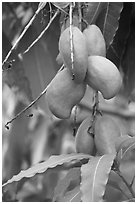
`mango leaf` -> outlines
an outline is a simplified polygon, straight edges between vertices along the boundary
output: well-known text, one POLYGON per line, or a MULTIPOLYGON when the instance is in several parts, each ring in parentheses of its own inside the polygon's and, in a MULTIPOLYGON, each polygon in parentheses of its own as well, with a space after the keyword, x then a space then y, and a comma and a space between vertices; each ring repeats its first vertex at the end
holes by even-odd
POLYGON ((59 181, 56 187, 54 192, 54 196, 53 201, 57 201, 58 200, 62 197, 63 197, 65 193, 67 190, 67 189, 72 181, 74 182, 75 181, 80 179, 80 168, 73 168, 69 170, 67 174, 63 179, 59 180, 59 181))
POLYGON ((116 150, 118 153, 121 148, 121 145, 127 140, 131 138, 132 137, 128 135, 124 135, 120 137, 119 137, 116 142, 115 144, 116 150))
POLYGON ((123 8, 123 3, 121 2, 107 2, 103 4, 103 7, 96 21, 96 23, 100 28, 102 32, 105 39, 107 48, 112 44, 114 37, 119 26, 119 22, 120 14, 123 8))
MULTIPOLYGON (((59 66, 57 64, 55 59, 58 52, 58 46, 59 26, 57 20, 55 19, 52 23, 47 31, 44 35, 30 50, 30 51, 23 55, 23 63, 25 70, 27 76, 31 85, 32 95, 34 99, 41 93, 54 77, 59 66), (52 31, 55 30, 55 32, 52 31)), ((43 24, 40 24, 41 20, 41 15, 38 15, 33 24, 28 30, 20 42, 19 45, 17 49, 18 53, 23 53, 34 40, 36 39, 43 29, 43 24)), ((45 94, 38 102, 39 107, 43 110, 49 115, 51 115, 51 114, 49 110, 45 94)), ((45 24, 45 28, 49 20, 47 16, 44 20, 45 24)))
POLYGON ((100 157, 92 157, 87 164, 81 166, 81 180, 80 189, 82 193, 82 195, 81 200, 84 202, 98 202, 102 201, 102 198, 105 192, 105 187, 107 183, 110 170, 114 160, 115 156, 116 155, 104 155, 100 157))
POLYGON ((3 187, 10 183, 19 181, 23 178, 29 178, 35 176, 37 174, 44 173, 47 169, 56 167, 57 165, 61 165, 65 163, 77 160, 81 160, 85 158, 91 158, 91 156, 89 155, 84 154, 80 154, 72 153, 73 154, 61 155, 55 156, 51 156, 47 161, 40 163, 37 164, 33 166, 26 170, 22 170, 19 174, 14 176, 10 179, 4 184, 3 183, 3 187))
POLYGON ((58 201, 60 202, 81 202, 81 196, 80 187, 78 186, 72 190, 67 192, 65 196, 58 201))
POLYGON ((83 16, 84 20, 85 20, 90 24, 95 24, 97 18, 103 6, 104 2, 87 2, 85 5, 84 9, 83 10, 83 16))
POLYGON ((131 24, 130 27, 130 33, 128 38, 126 42, 125 52, 124 52, 122 60, 121 59, 122 70, 124 74, 124 89, 123 91, 125 96, 129 99, 134 101, 135 99, 134 93, 135 85, 135 17, 133 13, 131 24))
POLYGON ((136 138, 132 137, 126 140, 121 144, 120 149, 117 156, 117 159, 120 163, 121 160, 125 158, 129 155, 130 156, 129 154, 131 153, 133 155, 134 154, 135 146, 135 139, 136 138))
POLYGON ((123 10, 122 10, 119 22, 119 27, 114 38, 113 42, 109 48, 107 52, 107 58, 110 60, 119 68, 120 63, 126 47, 127 40, 129 36, 130 32, 130 29, 132 17, 133 5, 129 2, 124 2, 123 10))

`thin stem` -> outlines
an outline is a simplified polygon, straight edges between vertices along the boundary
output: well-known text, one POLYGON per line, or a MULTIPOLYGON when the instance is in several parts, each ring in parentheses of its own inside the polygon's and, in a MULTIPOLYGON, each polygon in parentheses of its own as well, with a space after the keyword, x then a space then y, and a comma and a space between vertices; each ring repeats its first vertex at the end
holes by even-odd
POLYGON ((79 28, 82 32, 82 19, 81 6, 81 2, 78 2, 78 7, 79 21, 79 28))
POLYGON ((73 76, 74 78, 74 72, 73 74, 74 66, 74 54, 73 39, 73 34, 72 30, 73 20, 73 12, 72 14, 73 10, 73 3, 71 3, 70 6, 69 14, 70 22, 70 44, 71 58, 71 67, 73 76))
POLYGON ((49 86, 49 84, 40 94, 35 100, 34 100, 26 107, 16 115, 16 116, 6 123, 5 127, 8 128, 8 124, 12 123, 15 119, 16 119, 22 114, 25 112, 37 102, 42 96, 46 93, 49 86))
POLYGON ((123 181, 129 190, 133 197, 135 197, 135 194, 133 190, 126 180, 122 175, 120 171, 119 170, 117 171, 116 172, 123 181))
POLYGON ((135 175, 134 175, 130 185, 131 188, 133 184, 135 179, 135 175))
POLYGON ((55 18, 59 13, 59 10, 57 10, 57 11, 54 15, 50 20, 48 24, 45 28, 40 34, 33 42, 23 53, 24 55, 26 53, 37 43, 47 30, 55 18))
POLYGON ((23 31, 17 40, 8 53, 5 58, 2 64, 2 66, 3 66, 10 56, 12 52, 16 47, 17 45, 20 41, 30 26, 33 22, 40 11, 41 10, 41 6, 39 6, 37 10, 27 25, 24 29, 23 31))
MULTIPOLYGON (((26 107, 16 115, 16 116, 6 123, 5 127, 8 129, 9 129, 8 124, 12 123, 15 119, 16 119, 22 114, 25 112, 37 102, 47 91, 48 87, 49 87, 51 82, 50 82, 45 89, 41 92, 39 96, 34 100, 26 107)), ((64 66, 63 64, 60 69, 59 69, 57 73, 63 70, 64 66)))

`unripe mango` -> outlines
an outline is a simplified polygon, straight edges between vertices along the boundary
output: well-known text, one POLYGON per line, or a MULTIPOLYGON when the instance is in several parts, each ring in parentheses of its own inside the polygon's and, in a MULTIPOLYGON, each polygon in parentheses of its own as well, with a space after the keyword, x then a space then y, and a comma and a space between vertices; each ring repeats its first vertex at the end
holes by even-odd
POLYGON ((71 113, 72 108, 78 103, 80 102, 80 101, 83 97, 85 93, 86 88, 86 84, 84 83, 79 84, 75 83, 75 80, 72 80, 72 78, 71 74, 67 68, 64 68, 62 71, 58 72, 51 82, 47 90, 47 94, 46 92, 47 97, 48 105, 51 112, 57 117, 63 119, 69 118, 71 113))
POLYGON ((56 63, 57 61, 58 65, 62 65, 63 64, 63 60, 61 54, 59 53, 56 58, 56 63))
POLYGON ((113 119, 111 117, 107 116, 97 116, 97 118, 95 124, 95 144, 97 151, 99 155, 110 154, 116 153, 116 149, 115 145, 116 141, 120 136, 121 135, 120 130, 120 129, 113 119))
POLYGON ((71 51, 70 32, 70 27, 69 27, 63 31, 60 37, 59 42, 59 50, 61 55, 63 59, 63 61, 66 66, 71 72, 73 74, 74 74, 76 82, 81 83, 85 78, 85 77, 87 70, 88 55, 87 51, 86 42, 85 38, 82 32, 76 27, 72 26, 73 40, 73 46, 74 66, 73 71, 72 68, 71 51))
POLYGON ((84 119, 80 126, 79 127, 75 138, 76 152, 79 153, 83 153, 93 155, 95 155, 95 145, 93 136, 88 132, 88 130, 92 123, 92 119, 93 118, 89 117, 85 119, 84 119))
POLYGON ((89 25, 83 32, 84 36, 85 35, 88 52, 89 57, 90 56, 93 55, 97 55, 101 56, 106 57, 106 47, 105 40, 99 27, 93 24, 94 25, 89 25))
POLYGON ((98 91, 100 91, 105 99, 109 99, 114 97, 119 91, 121 87, 122 83, 122 79, 119 71, 115 65, 109 60, 104 57, 100 56, 89 56, 88 59, 88 68, 85 80, 88 85, 92 88, 98 91))

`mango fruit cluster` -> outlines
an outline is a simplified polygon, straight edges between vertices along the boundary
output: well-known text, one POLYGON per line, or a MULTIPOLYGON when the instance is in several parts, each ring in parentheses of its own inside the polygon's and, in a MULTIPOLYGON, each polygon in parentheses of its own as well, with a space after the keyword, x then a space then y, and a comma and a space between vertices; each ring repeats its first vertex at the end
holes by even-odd
POLYGON ((92 117, 88 117, 85 119, 83 121, 79 127, 75 138, 76 152, 78 153, 82 153, 89 154, 94 156, 97 155, 112 154, 116 154, 117 150, 117 141, 119 137, 120 139, 121 134, 120 129, 119 127, 111 117, 106 115, 102 116, 98 115, 96 119, 95 123, 92 123, 92 117), (91 134, 89 130, 89 128, 94 128, 94 134, 91 134))
POLYGON ((62 71, 58 72, 51 82, 48 88, 47 93, 47 99, 49 108, 54 115, 59 118, 64 119, 69 118, 73 107, 80 102, 84 95, 86 90, 86 86, 89 85, 93 89, 101 92, 105 99, 110 99, 114 97, 119 91, 121 87, 122 83, 122 79, 119 71, 115 65, 111 61, 106 58, 106 46, 104 38, 99 28, 95 25, 89 25, 83 32, 75 25, 79 23, 78 22, 75 16, 75 23, 70 29, 69 22, 66 23, 65 27, 62 28, 60 37, 59 42, 59 54, 57 59, 60 64, 63 63, 65 68, 62 71))

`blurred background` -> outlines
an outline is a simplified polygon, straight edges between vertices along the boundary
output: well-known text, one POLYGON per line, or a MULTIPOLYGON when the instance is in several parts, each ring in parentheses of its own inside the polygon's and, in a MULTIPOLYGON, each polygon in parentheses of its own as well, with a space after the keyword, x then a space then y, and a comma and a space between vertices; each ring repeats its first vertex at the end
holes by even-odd
MULTIPOLYGON (((94 91, 88 87, 85 96, 77 107, 77 113, 76 122, 74 119, 75 107, 69 120, 60 120, 52 115, 48 108, 45 95, 32 107, 9 125, 9 129, 5 129, 5 124, 40 94, 53 78, 60 67, 56 62, 56 58, 59 52, 58 47, 58 42, 60 34, 61 15, 57 16, 43 36, 26 54, 21 55, 38 36, 48 23, 51 17, 55 13, 56 7, 52 4, 47 4, 37 16, 16 48, 12 53, 8 61, 4 66, 3 70, 2 99, 2 143, 3 147, 2 152, 3 171, 2 178, 4 183, 14 175, 20 172, 21 169, 25 169, 37 163, 47 159, 52 155, 65 154, 75 152, 74 133, 74 128, 77 129, 84 118, 91 113, 94 102, 94 91)), ((107 57, 116 64, 122 75, 123 79, 123 85, 118 95, 112 99, 108 101, 104 99, 100 93, 99 97, 100 101, 99 107, 103 114, 106 114, 112 117, 120 127, 122 136, 127 134, 135 137, 135 16, 134 3, 124 3, 119 24, 119 28, 117 32, 112 45, 108 50, 107 57)), ((20 35, 26 25, 34 14, 38 7, 38 3, 26 2, 2 2, 2 59, 4 60, 7 54, 20 35)), ((53 196, 54 189, 59 177, 65 173, 65 171, 60 174, 55 171, 48 171, 43 175, 35 176, 33 179, 21 186, 22 190, 18 194, 18 200, 25 201, 50 201, 53 196)), ((134 173, 132 166, 123 164, 123 170, 129 181, 134 173)), ((116 195, 122 199, 118 193, 113 191, 111 200, 116 201, 116 195)), ((12 192, 9 199, 10 201, 14 195, 12 192)), ((110 193, 106 192, 106 197, 110 193)))

